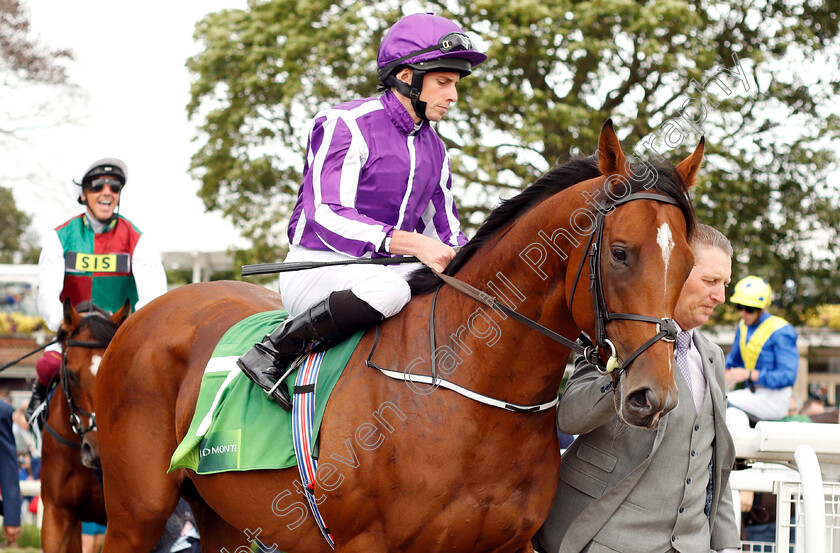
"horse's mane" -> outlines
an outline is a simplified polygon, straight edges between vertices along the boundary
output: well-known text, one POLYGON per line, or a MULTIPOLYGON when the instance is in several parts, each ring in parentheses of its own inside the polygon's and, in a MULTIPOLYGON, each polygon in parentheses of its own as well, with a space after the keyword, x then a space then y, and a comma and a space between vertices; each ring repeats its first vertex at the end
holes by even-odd
POLYGON ((96 340, 106 344, 110 343, 117 330, 118 326, 109 319, 112 313, 93 304, 89 299, 79 303, 75 308, 77 312, 85 314, 79 326, 80 328, 86 324, 90 329, 96 340))
MULTIPOLYGON (((492 211, 476 232, 473 238, 461 248, 445 269, 444 274, 455 275, 479 249, 519 217, 548 198, 578 183, 601 176, 596 153, 587 157, 576 157, 551 169, 539 178, 518 195, 504 201, 492 211)), ((630 185, 631 193, 653 190, 675 199, 686 220, 688 236, 692 234, 695 223, 695 213, 687 192, 687 186, 672 167, 646 164, 646 168, 640 168, 636 165, 631 165, 631 173, 635 175, 647 174, 653 170, 654 177, 652 185, 649 179, 643 180, 631 179, 627 181, 630 185)), ((413 295, 427 294, 435 290, 442 282, 429 268, 423 267, 412 274, 408 281, 413 295)))

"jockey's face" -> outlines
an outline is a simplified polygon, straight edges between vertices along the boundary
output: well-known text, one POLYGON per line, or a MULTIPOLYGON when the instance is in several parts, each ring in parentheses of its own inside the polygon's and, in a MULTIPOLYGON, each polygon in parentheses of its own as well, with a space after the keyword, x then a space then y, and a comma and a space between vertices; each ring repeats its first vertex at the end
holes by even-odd
MULTIPOLYGON (((441 120, 452 103, 456 102, 458 97, 456 87, 460 79, 459 73, 446 71, 430 71, 424 75, 423 83, 419 100, 426 103, 425 114, 426 118, 433 123, 441 120)), ((403 104, 416 123, 420 123, 420 118, 415 112, 410 100, 401 94, 396 95, 403 104)), ((413 69, 405 67, 395 77, 407 83, 411 83, 413 75, 413 69)))
POLYGON ((100 221, 106 221, 111 218, 119 202, 121 191, 118 180, 105 177, 103 178, 94 179, 94 182, 99 181, 96 185, 92 186, 88 182, 83 188, 83 199, 89 213, 95 218, 100 221), (107 184, 101 184, 103 180, 107 184))
POLYGON ((456 86, 460 79, 460 75, 455 72, 436 71, 427 73, 424 75, 423 87, 419 99, 427 104, 425 111, 426 118, 430 121, 436 122, 442 119, 451 104, 455 103, 458 97, 456 86))

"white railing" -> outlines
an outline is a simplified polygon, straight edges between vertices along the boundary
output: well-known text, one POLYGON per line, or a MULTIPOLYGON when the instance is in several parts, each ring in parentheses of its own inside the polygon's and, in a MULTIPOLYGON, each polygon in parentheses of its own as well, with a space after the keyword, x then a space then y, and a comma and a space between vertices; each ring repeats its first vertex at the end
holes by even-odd
POLYGON ((752 468, 733 472, 730 481, 733 491, 736 520, 741 521, 739 490, 769 493, 777 495, 776 524, 776 543, 769 546, 755 542, 744 542, 744 551, 754 551, 784 553, 837 553, 840 549, 840 425, 828 424, 762 421, 754 429, 744 428, 731 429, 739 461, 751 464, 752 468), (790 542, 795 533, 795 544, 790 542))

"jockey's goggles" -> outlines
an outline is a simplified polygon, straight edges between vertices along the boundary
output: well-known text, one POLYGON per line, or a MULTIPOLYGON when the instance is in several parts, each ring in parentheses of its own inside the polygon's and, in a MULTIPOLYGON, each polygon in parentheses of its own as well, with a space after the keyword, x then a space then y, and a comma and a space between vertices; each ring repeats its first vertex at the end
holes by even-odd
POLYGON ((395 60, 379 70, 378 73, 381 81, 388 76, 394 68, 400 65, 408 59, 433 51, 439 51, 444 54, 460 51, 476 51, 476 48, 470 39, 465 33, 458 32, 454 32, 446 35, 441 38, 437 45, 427 47, 413 52, 395 60))
POLYGON ((108 186, 113 194, 119 194, 123 186, 118 180, 111 178, 96 178, 85 184, 84 188, 94 193, 100 193, 106 185, 108 186))
POLYGON ((747 306, 739 304, 733 304, 737 311, 743 311, 748 314, 753 314, 759 310, 759 309, 751 306, 747 306))
POLYGON ((453 32, 441 38, 438 45, 438 49, 443 53, 448 53, 453 51, 476 50, 476 49, 470 39, 466 34, 458 32, 453 32))

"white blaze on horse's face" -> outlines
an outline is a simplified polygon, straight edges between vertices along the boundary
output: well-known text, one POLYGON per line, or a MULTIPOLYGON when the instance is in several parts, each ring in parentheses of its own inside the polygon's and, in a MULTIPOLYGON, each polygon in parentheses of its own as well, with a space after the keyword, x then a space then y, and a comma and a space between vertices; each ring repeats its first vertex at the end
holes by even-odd
MULTIPOLYGON (((667 295, 668 272, 668 268, 671 254, 675 245, 670 227, 665 221, 657 230, 657 242, 660 246, 664 265, 664 286, 663 293, 667 295)), ((672 359, 669 359, 669 371, 673 373, 673 366, 672 359)))
POLYGON ((96 376, 102 357, 99 355, 93 355, 91 360, 90 371, 93 375, 94 376, 96 376))
POLYGON ((657 229, 657 242, 661 249, 663 262, 664 262, 664 274, 665 278, 663 279, 665 288, 663 292, 667 293, 667 281, 669 261, 675 244, 669 225, 665 222, 657 229))

